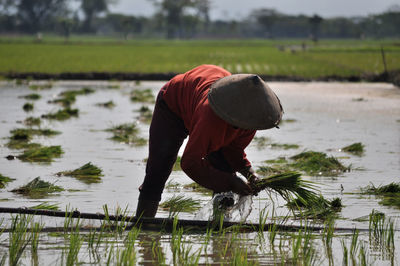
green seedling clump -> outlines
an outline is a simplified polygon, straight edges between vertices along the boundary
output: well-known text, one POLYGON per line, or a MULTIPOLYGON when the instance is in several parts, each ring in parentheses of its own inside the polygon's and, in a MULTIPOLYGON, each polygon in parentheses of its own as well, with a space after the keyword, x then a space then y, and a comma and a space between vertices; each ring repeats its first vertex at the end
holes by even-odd
POLYGON ((27 162, 52 162, 54 157, 55 158, 59 158, 63 153, 63 149, 62 151, 61 146, 53 146, 45 147, 47 146, 43 146, 41 147, 33 147, 26 150, 20 155, 16 157, 20 159, 21 160, 27 162))
POLYGON ((79 113, 79 110, 77 109, 72 109, 68 107, 67 107, 55 113, 51 113, 43 115, 42 114, 42 118, 50 119, 53 120, 57 120, 61 121, 66 120, 72 117, 78 117, 79 113))
POLYGON ((262 149, 265 148, 268 143, 269 143, 270 139, 266 137, 257 137, 257 136, 253 138, 253 142, 256 143, 258 149, 262 149))
POLYGON ((15 129, 11 131, 12 136, 30 136, 34 135, 39 136, 54 136, 60 134, 61 132, 50 129, 39 129, 25 128, 21 128, 19 129, 15 129))
POLYGON ((153 113, 147 106, 143 106, 137 111, 140 113, 139 120, 140 121, 147 124, 151 124, 150 123, 152 119, 153 113))
POLYGON ((98 167, 94 165, 89 162, 81 167, 71 171, 65 171, 57 173, 56 175, 61 176, 61 175, 66 176, 71 176, 87 184, 96 183, 97 183, 101 182, 102 170, 98 167))
POLYGON ((27 126, 40 126, 41 124, 41 120, 42 119, 33 117, 29 117, 25 119, 23 123, 27 126))
POLYGON ((32 209, 48 210, 52 210, 57 211, 61 209, 59 208, 58 204, 51 204, 47 202, 45 202, 41 203, 41 204, 30 207, 32 209))
POLYGON ((384 205, 387 206, 394 206, 398 208, 400 208, 400 183, 391 182, 390 184, 377 187, 376 187, 372 184, 366 187, 361 189, 362 193, 364 194, 377 195, 382 197, 382 199, 379 203, 384 205))
POLYGON ((8 183, 14 181, 12 180, 16 180, 15 179, 5 176, 1 174, 0 175, 0 188, 4 188, 8 183))
POLYGON ((114 134, 111 138, 111 140, 128 144, 143 145, 144 145, 148 142, 146 140, 137 136, 139 130, 138 129, 134 123, 129 123, 125 124, 122 124, 105 130, 114 134))
POLYGON ((286 150, 291 149, 298 149, 299 147, 299 145, 295 144, 286 144, 272 143, 271 146, 271 148, 277 148, 286 150))
POLYGON ((36 93, 31 93, 33 94, 23 95, 25 96, 21 96, 18 98, 23 98, 29 100, 39 100, 41 97, 42 96, 36 93))
POLYGON ((131 93, 131 101, 136 102, 142 102, 153 103, 155 102, 155 98, 153 94, 151 89, 146 89, 144 90, 133 90, 131 93))
POLYGON ((41 85, 33 84, 28 87, 33 90, 37 90, 50 89, 52 88, 52 84, 50 83, 41 85))
POLYGON ((26 103, 23 105, 23 109, 25 112, 29 112, 33 110, 34 109, 34 105, 31 103, 26 103))
POLYGON ((169 210, 170 215, 174 216, 176 214, 180 212, 193 212, 199 209, 200 209, 200 203, 198 200, 194 200, 190 198, 187 198, 182 195, 177 195, 179 196, 174 196, 161 203, 159 207, 165 210, 169 210))
POLYGON ((27 184, 11 191, 12 192, 26 196, 33 198, 39 198, 44 197, 51 193, 60 192, 65 190, 62 187, 54 185, 54 184, 41 180, 40 177, 37 177, 31 181, 27 184))
POLYGON ((360 156, 363 155, 364 151, 364 145, 362 143, 358 142, 342 148, 341 150, 343 150, 345 152, 360 156))
POLYGON ((101 107, 107 108, 111 109, 111 108, 115 107, 115 105, 113 101, 109 101, 107 102, 101 103, 97 103, 96 106, 101 107))
POLYGON ((289 166, 299 170, 303 171, 308 174, 313 176, 318 175, 328 176, 337 175, 348 170, 349 168, 344 166, 334 157, 328 157, 325 153, 312 151, 305 151, 290 158, 294 160, 294 162, 289 164, 289 166))
POLYGON ((293 210, 298 210, 302 216, 320 219, 330 219, 334 217, 336 213, 340 211, 343 206, 340 198, 335 198, 331 200, 326 199, 321 195, 310 201, 305 201, 301 199, 297 198, 292 200, 287 203, 287 206, 293 210))
POLYGON ((186 183, 183 187, 184 189, 192 191, 201 193, 205 195, 212 195, 213 193, 213 191, 202 186, 194 182, 193 183, 187 184, 186 183))
POLYGON ((59 96, 61 96, 60 97, 54 100, 50 101, 50 103, 56 103, 60 104, 65 107, 70 107, 76 100, 76 96, 89 94, 94 93, 94 90, 90 88, 85 87, 80 90, 70 90, 62 92, 59 96))
POLYGON ((11 136, 9 142, 5 145, 9 148, 14 149, 25 149, 38 148, 42 145, 35 143, 29 143, 29 142, 32 138, 33 135, 42 136, 51 136, 55 135, 60 134, 60 132, 49 129, 38 129, 26 128, 23 128, 19 129, 15 129, 11 131, 11 136))

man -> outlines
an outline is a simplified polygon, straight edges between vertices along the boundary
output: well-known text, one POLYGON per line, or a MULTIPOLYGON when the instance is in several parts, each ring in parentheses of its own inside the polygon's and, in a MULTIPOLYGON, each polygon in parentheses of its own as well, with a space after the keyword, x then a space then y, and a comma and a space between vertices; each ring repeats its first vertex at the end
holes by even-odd
POLYGON ((282 117, 283 110, 278 98, 268 86, 257 75, 245 74, 232 75, 222 68, 212 65, 202 65, 185 73, 176 76, 163 86, 158 94, 150 128, 149 155, 146 167, 146 173, 143 184, 139 187, 140 193, 136 216, 151 217, 155 216, 164 186, 171 172, 179 150, 185 138, 189 136, 181 161, 181 168, 189 177, 199 184, 214 191, 219 192, 231 191, 243 195, 249 195, 254 193, 249 183, 256 178, 244 150, 254 137, 256 130, 277 127, 282 117), (245 182, 237 176, 236 171, 246 177, 249 182, 245 182))

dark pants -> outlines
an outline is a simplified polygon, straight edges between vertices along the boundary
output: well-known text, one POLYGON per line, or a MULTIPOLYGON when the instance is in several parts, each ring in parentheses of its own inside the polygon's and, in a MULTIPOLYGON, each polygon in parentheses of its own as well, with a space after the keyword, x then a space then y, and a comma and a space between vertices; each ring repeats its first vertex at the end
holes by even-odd
MULTIPOLYGON (((178 152, 184 140, 188 135, 189 131, 185 128, 183 120, 170 110, 165 102, 162 98, 162 92, 159 92, 157 98, 150 127, 149 150, 149 154, 146 169, 146 173, 143 184, 139 187, 140 193, 139 199, 155 201, 160 201, 162 192, 176 160, 178 152)), ((231 168, 223 156, 221 151, 215 151, 206 157, 214 167, 220 170, 228 172, 233 172, 231 168)))

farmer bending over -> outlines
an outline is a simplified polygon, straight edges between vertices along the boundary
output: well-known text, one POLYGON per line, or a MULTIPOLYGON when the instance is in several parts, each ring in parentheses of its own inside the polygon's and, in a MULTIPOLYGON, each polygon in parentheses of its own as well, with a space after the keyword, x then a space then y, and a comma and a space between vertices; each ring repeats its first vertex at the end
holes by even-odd
POLYGON ((179 150, 185 138, 189 136, 188 141, 181 160, 181 168, 188 176, 200 185, 215 192, 213 193, 232 191, 241 195, 249 195, 253 193, 250 183, 257 178, 254 173, 244 151, 253 138, 257 129, 269 129, 277 126, 281 119, 283 111, 279 99, 263 80, 259 76, 251 74, 239 74, 233 75, 222 68, 212 65, 202 65, 182 74, 177 75, 161 88, 157 98, 150 128, 149 153, 144 181, 139 189, 140 193, 136 216, 154 217, 166 182, 171 172, 179 150), (236 171, 247 178, 248 182, 244 181, 236 175, 236 171))

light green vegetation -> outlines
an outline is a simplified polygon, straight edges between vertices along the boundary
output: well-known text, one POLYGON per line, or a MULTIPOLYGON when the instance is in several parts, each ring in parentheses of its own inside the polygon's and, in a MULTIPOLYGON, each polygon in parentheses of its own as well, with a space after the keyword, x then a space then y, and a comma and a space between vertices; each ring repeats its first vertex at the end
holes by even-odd
POLYGON ((37 205, 30 207, 32 209, 49 210, 60 210, 58 204, 52 204, 48 202, 45 202, 41 203, 37 205))
POLYGON ((33 117, 29 117, 25 119, 24 122, 25 125, 28 126, 32 127, 33 126, 40 126, 41 124, 41 120, 42 119, 33 117))
POLYGON ((59 158, 63 153, 61 146, 42 146, 38 147, 30 147, 24 151, 24 152, 20 155, 16 157, 25 162, 44 162, 48 163, 53 161, 54 158, 59 158))
POLYGON ((177 195, 179 196, 174 196, 168 199, 160 204, 159 207, 165 210, 168 210, 169 212, 170 217, 174 216, 180 212, 193 212, 199 209, 200 209, 200 202, 191 198, 183 196, 184 195, 177 195))
POLYGON ((52 193, 64 191, 65 190, 61 187, 53 184, 52 183, 41 180, 40 177, 37 177, 25 185, 11 191, 12 192, 20 194, 26 196, 30 198, 42 198, 47 196, 52 193))
POLYGON ((202 186, 194 182, 192 183, 183 185, 183 189, 191 191, 200 193, 206 195, 212 195, 213 193, 213 191, 202 186))
POLYGON ((18 128, 20 129, 15 129, 10 131, 11 134, 9 142, 5 145, 9 148, 14 149, 26 149, 37 148, 41 147, 41 145, 36 143, 30 143, 31 140, 33 136, 52 136, 60 134, 60 132, 49 129, 43 129, 23 128, 18 128))
POLYGON ((0 189, 5 187, 6 185, 7 187, 7 184, 15 180, 15 179, 5 176, 4 175, 0 174, 0 189))
POLYGON ((42 118, 46 118, 46 119, 63 121, 71 118, 72 117, 78 117, 79 113, 79 110, 77 109, 72 109, 68 107, 65 108, 60 110, 55 113, 50 113, 42 115, 42 118))
POLYGON ((359 143, 354 143, 345 147, 344 147, 340 150, 343 150, 345 152, 360 156, 363 155, 365 151, 364 148, 365 147, 362 143, 358 142, 359 143))
POLYGON ((29 85, 29 88, 33 90, 37 90, 36 91, 38 90, 51 89, 53 85, 50 83, 48 83, 46 84, 41 85, 37 84, 33 84, 29 85))
POLYGON ((65 171, 59 172, 55 175, 62 176, 70 176, 75 178, 87 184, 95 183, 99 183, 101 182, 102 170, 98 167, 94 165, 89 162, 81 167, 71 171, 65 171))
POLYGON ((135 123, 127 123, 126 124, 122 124, 105 130, 114 134, 110 139, 117 142, 122 142, 122 143, 138 145, 138 146, 145 145, 147 144, 147 140, 142 138, 138 137, 138 133, 139 131, 135 123))
POLYGON ((150 124, 150 123, 152 119, 153 113, 151 109, 146 106, 142 106, 138 111, 140 115, 139 116, 139 121, 140 121, 146 124, 150 124))
POLYGON ((131 101, 136 102, 140 102, 153 103, 155 102, 155 98, 153 94, 151 89, 146 89, 142 90, 134 89, 131 93, 131 101))
POLYGON ((177 156, 177 158, 173 166, 173 169, 171 170, 176 171, 180 171, 182 170, 181 165, 181 156, 177 156))
POLYGON ((76 96, 89 94, 94 93, 94 90, 90 88, 86 87, 83 88, 79 90, 68 90, 61 93, 60 92, 59 98, 58 98, 54 100, 50 101, 50 103, 56 103, 60 104, 65 107, 70 107, 76 100, 76 96))
POLYGON ((295 144, 284 144, 276 143, 272 143, 271 146, 271 148, 284 149, 284 150, 293 149, 298 149, 299 147, 299 145, 295 144))
POLYGON ((372 184, 364 188, 361 188, 362 193, 365 194, 376 195, 381 197, 382 198, 380 202, 378 203, 388 206, 393 206, 399 208, 400 208, 400 183, 391 182, 390 184, 377 187, 372 184))
POLYGON ((394 237, 395 239, 394 228, 394 222, 390 218, 386 218, 384 213, 379 212, 374 210, 373 209, 369 216, 369 233, 370 243, 372 243, 373 247, 378 249, 383 250, 384 255, 388 255, 393 258, 395 248, 394 237), (390 254, 384 254, 388 252, 390 254))
POLYGON ((304 218, 304 217, 313 218, 324 220, 330 220, 336 217, 337 212, 339 212, 343 206, 340 198, 335 198, 331 200, 326 199, 321 195, 310 201, 304 201, 296 199, 289 201, 287 205, 293 210, 298 212, 300 216, 304 218))
POLYGON ((36 93, 31 93, 33 94, 29 94, 22 96, 18 97, 21 98, 23 98, 29 100, 39 100, 41 97, 41 95, 36 93))
POLYGON ((105 42, 99 40, 83 41, 75 39, 66 44, 61 40, 44 41, 40 44, 23 41, 4 42, 0 43, 0 72, 41 72, 50 73, 73 72, 138 72, 143 73, 172 72, 181 73, 201 64, 214 64, 222 66, 233 73, 245 72, 261 74, 309 77, 318 77, 331 75, 346 76, 380 72, 384 70, 380 47, 384 43, 385 54, 388 70, 400 69, 400 49, 394 40, 383 41, 361 40, 322 40, 316 45, 309 44, 310 49, 293 53, 289 51, 281 51, 276 47, 288 44, 301 44, 304 40, 190 40, 134 40, 122 43, 109 40, 105 42), (78 42, 80 45, 71 45, 78 42))
POLYGON ((34 105, 31 103, 26 103, 23 105, 23 109, 25 112, 29 112, 33 110, 34 109, 34 105))
POLYGON ((109 101, 107 102, 101 103, 97 103, 96 106, 101 107, 102 107, 106 108, 111 109, 116 106, 114 102, 113 101, 109 101))

